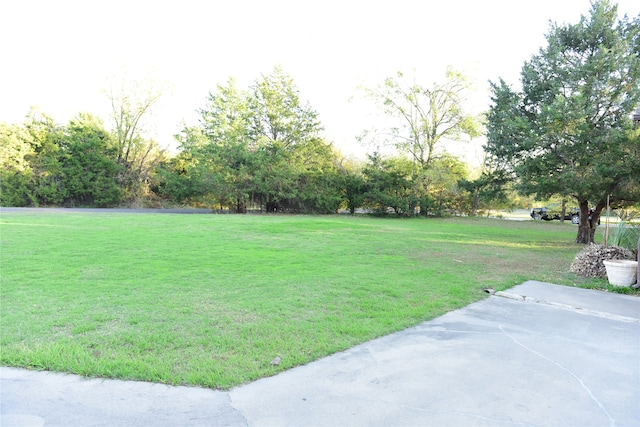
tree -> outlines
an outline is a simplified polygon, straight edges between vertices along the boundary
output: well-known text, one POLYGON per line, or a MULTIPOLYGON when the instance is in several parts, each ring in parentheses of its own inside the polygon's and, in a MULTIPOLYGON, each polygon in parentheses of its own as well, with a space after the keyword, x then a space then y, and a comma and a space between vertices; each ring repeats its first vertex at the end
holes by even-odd
POLYGON ((116 179, 122 167, 117 162, 117 150, 112 144, 110 132, 106 131, 99 120, 88 114, 81 114, 75 119, 71 120, 65 131, 65 135, 61 142, 60 162, 63 173, 62 181, 67 194, 64 204, 72 206, 76 205, 104 207, 114 206, 119 203, 122 191, 116 179))
POLYGON ((60 160, 60 144, 64 137, 63 128, 55 123, 53 119, 45 114, 32 110, 28 115, 24 127, 28 134, 27 138, 32 145, 32 151, 24 157, 28 161, 31 171, 30 193, 33 205, 61 205, 66 198, 68 194, 63 184, 63 172, 60 160))
POLYGON ((433 161, 431 167, 420 175, 418 181, 422 187, 429 189, 427 195, 431 201, 429 209, 439 216, 443 215, 447 211, 452 211, 459 210, 462 200, 462 190, 458 184, 460 180, 468 177, 467 165, 455 157, 450 155, 445 155, 433 161))
POLYGON ((185 126, 181 132, 174 137, 180 144, 180 152, 174 157, 160 163, 156 169, 159 176, 157 186, 153 188, 154 192, 164 198, 179 203, 187 202, 202 201, 208 191, 200 177, 200 168, 201 162, 198 156, 198 148, 207 143, 207 139, 202 133, 202 129, 197 126, 185 126))
POLYGON ((33 190, 31 186, 33 172, 27 158, 34 155, 34 148, 29 133, 22 127, 18 125, 11 125, 0 122, 0 206, 28 206, 32 204, 33 200, 33 190))
POLYGON ((367 183, 365 178, 362 173, 362 169, 361 165, 349 160, 343 158, 338 161, 336 166, 338 167, 341 182, 340 186, 343 197, 343 203, 352 216, 358 208, 362 207, 365 201, 365 194, 367 190, 367 183))
POLYGON ((296 195, 288 202, 292 210, 308 213, 336 213, 342 201, 342 180, 340 176, 338 156, 331 145, 319 138, 312 138, 307 143, 296 146, 291 154, 291 163, 294 167, 293 173, 296 178, 296 195))
POLYGON ((322 127, 319 121, 317 112, 311 108, 309 104, 302 105, 299 98, 299 92, 290 76, 284 73, 280 67, 275 67, 272 74, 262 77, 255 82, 249 102, 250 122, 249 135, 259 153, 259 168, 256 173, 259 196, 263 199, 266 210, 270 212, 279 210, 286 205, 296 210, 295 200, 298 196, 298 174, 308 168, 305 164, 309 158, 308 154, 316 148, 321 148, 323 144, 320 138, 322 127))
POLYGON ((480 135, 480 123, 478 118, 464 112, 463 104, 466 93, 470 88, 470 84, 462 74, 448 67, 446 74, 446 80, 443 84, 435 83, 429 88, 419 85, 415 80, 407 84, 402 72, 398 72, 395 78, 387 78, 384 84, 374 89, 366 89, 366 93, 381 107, 384 113, 397 121, 393 127, 383 132, 382 137, 401 152, 408 154, 420 169, 426 169, 434 159, 441 144, 447 141, 455 141, 464 137, 473 138, 480 135))
POLYGON ((458 180, 458 186, 467 192, 467 202, 465 210, 470 216, 476 216, 479 209, 491 209, 496 207, 496 205, 503 205, 508 201, 506 184, 510 181, 508 175, 501 170, 494 170, 484 167, 479 176, 472 180, 465 178, 458 180))
POLYGON ((125 191, 125 195, 130 203, 138 204, 148 190, 155 168, 163 159, 165 150, 160 148, 157 142, 145 136, 144 119, 148 117, 161 98, 161 92, 155 84, 150 81, 136 81, 123 77, 119 82, 112 81, 107 93, 111 106, 111 115, 115 138, 115 146, 117 150, 117 161, 122 167, 118 181, 125 191))
POLYGON ((85 206, 111 206, 118 203, 121 191, 116 179, 119 169, 116 159, 116 151, 111 142, 111 134, 105 130, 100 121, 87 114, 81 114, 66 126, 59 126, 48 116, 32 109, 23 125, 0 125, 0 155, 2 186, 1 203, 6 206, 73 205, 79 204, 85 206))
POLYGON ((227 84, 217 86, 216 91, 209 94, 206 106, 200 110, 200 126, 186 127, 178 139, 181 144, 181 153, 171 167, 178 175, 173 177, 164 169, 164 191, 217 204, 221 207, 231 207, 238 213, 245 212, 249 204, 258 204, 269 212, 284 210, 300 212, 335 212, 341 202, 332 147, 320 138, 321 126, 313 109, 300 103, 298 93, 291 78, 276 67, 273 74, 258 79, 249 91, 238 90, 232 78, 227 84))
POLYGON ((640 103, 640 16, 630 20, 626 17, 617 22, 617 8, 605 0, 592 3, 590 16, 582 16, 578 24, 558 26, 552 23, 546 46, 522 67, 522 92, 513 91, 503 80, 492 84, 492 104, 488 117, 486 152, 503 163, 518 181, 520 191, 544 199, 555 195, 574 198, 580 207, 581 219, 576 239, 580 243, 592 243, 599 217, 609 194, 612 200, 620 202, 626 197, 624 189, 640 177, 640 140, 633 130, 630 115, 640 103), (590 201, 596 205, 590 222, 588 212, 590 201))
POLYGON ((369 156, 369 161, 362 171, 366 180, 367 186, 364 205, 372 209, 378 214, 386 214, 389 207, 398 215, 405 216, 413 216, 418 201, 412 190, 411 174, 412 162, 404 157, 384 158, 377 152, 369 156))
POLYGON ((386 79, 383 85, 373 89, 365 89, 367 94, 371 98, 381 107, 382 111, 394 121, 393 126, 376 136, 382 138, 385 145, 391 145, 403 155, 408 155, 412 162, 411 179, 414 183, 414 197, 418 199, 421 213, 427 216, 432 206, 433 200, 428 187, 431 180, 425 178, 433 164, 442 154, 443 144, 466 138, 474 138, 480 135, 481 124, 479 118, 465 113, 463 106, 466 94, 471 87, 465 76, 449 67, 446 73, 445 83, 435 83, 429 88, 419 85, 415 80, 407 83, 402 72, 398 72, 396 77, 386 79))
POLYGON ((248 107, 248 94, 237 89, 234 78, 229 80, 226 86, 218 85, 216 93, 209 93, 207 104, 200 112, 200 123, 203 135, 207 140, 191 151, 200 161, 197 167, 200 176, 209 182, 208 189, 217 194, 216 199, 220 205, 233 205, 236 213, 244 213, 254 190, 255 150, 256 146, 251 139, 249 130, 250 120, 250 115, 248 107))
POLYGON ((257 80, 253 86, 249 106, 251 114, 251 135, 253 139, 259 146, 278 147, 290 152, 296 146, 304 145, 314 139, 319 138, 322 127, 319 121, 317 112, 308 104, 302 105, 299 98, 299 91, 294 85, 292 77, 284 73, 280 67, 275 67, 272 73, 257 80))

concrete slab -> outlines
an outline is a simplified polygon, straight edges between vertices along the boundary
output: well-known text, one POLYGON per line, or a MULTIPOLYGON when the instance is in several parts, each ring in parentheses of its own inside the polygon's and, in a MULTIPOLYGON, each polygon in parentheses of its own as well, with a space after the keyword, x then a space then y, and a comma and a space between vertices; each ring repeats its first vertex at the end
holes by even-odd
POLYGON ((636 319, 640 317, 640 311, 638 307, 638 297, 629 295, 589 290, 533 281, 527 281, 508 290, 508 292, 532 298, 546 302, 554 302, 568 305, 578 310, 597 311, 603 313, 609 313, 614 315, 628 317, 636 319))
POLYGON ((245 426, 246 422, 240 413, 232 407, 229 397, 226 393, 202 388, 188 387, 178 387, 142 382, 95 379, 87 379, 74 375, 31 371, 2 367, 0 371, 0 426, 40 427, 47 426, 73 427, 88 426, 172 427, 181 426, 245 426))
POLYGON ((507 291, 522 298, 494 296, 415 327, 361 345, 310 364, 225 392, 202 389, 110 380, 86 380, 76 376, 36 372, 7 368, 0 368, 0 425, 163 426, 168 425, 291 426, 394 426, 398 425, 447 426, 489 425, 640 426, 640 298, 535 282, 526 282, 507 291))

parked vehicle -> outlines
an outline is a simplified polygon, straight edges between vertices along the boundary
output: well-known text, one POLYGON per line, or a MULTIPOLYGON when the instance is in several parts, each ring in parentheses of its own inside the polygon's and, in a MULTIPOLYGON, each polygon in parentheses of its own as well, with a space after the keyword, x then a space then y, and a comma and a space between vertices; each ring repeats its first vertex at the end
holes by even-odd
MULTIPOLYGON (((561 209, 554 207, 549 208, 545 207, 539 208, 532 208, 530 215, 534 220, 543 220, 547 221, 558 220, 562 219, 562 213, 561 209)), ((580 223, 580 212, 579 208, 574 207, 566 210, 564 217, 565 220, 569 220, 576 225, 580 223)), ((590 207, 589 211, 589 220, 591 220, 593 211, 590 207)))

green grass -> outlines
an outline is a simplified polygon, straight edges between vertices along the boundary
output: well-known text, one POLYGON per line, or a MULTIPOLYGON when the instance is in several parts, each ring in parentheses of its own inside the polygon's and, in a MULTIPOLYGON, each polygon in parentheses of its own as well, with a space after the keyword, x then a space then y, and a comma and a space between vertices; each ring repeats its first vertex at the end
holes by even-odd
POLYGON ((0 361, 1 365, 70 372, 82 375, 142 380, 225 389, 296 366, 407 327, 484 298, 484 287, 503 289, 530 279, 569 285, 603 283, 583 280, 567 272, 569 265, 581 247, 572 243, 576 227, 566 224, 453 218, 404 220, 338 216, 294 216, 118 214, 3 212, 0 220, 1 290, 0 361), (279 366, 269 364, 278 355, 282 360, 279 366))

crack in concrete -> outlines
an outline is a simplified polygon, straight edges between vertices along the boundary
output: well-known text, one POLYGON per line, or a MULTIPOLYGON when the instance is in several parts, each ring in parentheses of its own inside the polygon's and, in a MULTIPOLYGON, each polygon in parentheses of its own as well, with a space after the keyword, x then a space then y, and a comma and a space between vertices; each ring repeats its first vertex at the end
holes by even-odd
POLYGON ((606 407, 602 404, 582 380, 575 373, 558 362, 528 347, 519 341, 513 336, 506 332, 502 325, 499 325, 499 329, 516 344, 537 356, 553 364, 570 375, 575 378, 582 388, 586 391, 589 396, 599 407, 608 418, 610 422, 611 427, 615 427, 615 421, 611 414, 607 411, 606 407))
POLYGON ((233 401, 232 397, 230 393, 225 393, 226 396, 228 400, 228 404, 229 408, 230 408, 237 413, 240 418, 244 421, 243 427, 249 427, 249 422, 245 415, 242 411, 235 407, 233 401))
POLYGON ((640 319, 638 318, 628 317, 600 311, 583 308, 555 302, 538 299, 518 294, 501 291, 491 294, 494 296, 520 301, 544 305, 583 314, 629 323, 640 324, 640 319))

